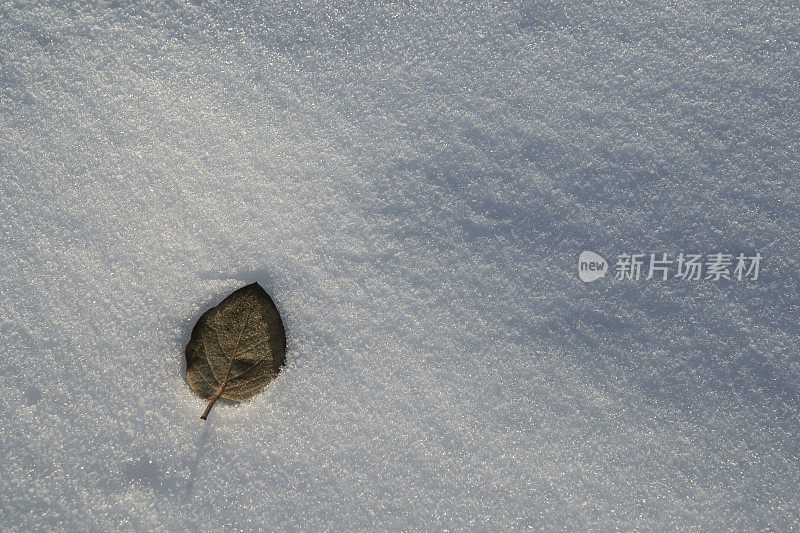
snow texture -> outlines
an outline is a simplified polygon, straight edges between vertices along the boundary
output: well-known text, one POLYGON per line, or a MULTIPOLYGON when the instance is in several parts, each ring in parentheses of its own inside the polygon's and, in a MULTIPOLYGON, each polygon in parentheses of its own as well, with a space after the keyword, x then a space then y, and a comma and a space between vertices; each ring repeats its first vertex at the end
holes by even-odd
POLYGON ((520 3, 120 2, 2 2, 0 13, 0 530, 277 530, 518 529, 800 529, 800 321, 798 317, 800 212, 800 16, 795 2, 529 1, 520 3), (288 338, 287 366, 265 392, 242 404, 217 404, 205 424, 199 418, 206 404, 185 384, 183 351, 197 317, 233 290, 256 280, 266 288, 285 318, 288 338), (576 258, 584 248, 604 253, 761 252, 765 267, 758 281, 579 281, 576 258))

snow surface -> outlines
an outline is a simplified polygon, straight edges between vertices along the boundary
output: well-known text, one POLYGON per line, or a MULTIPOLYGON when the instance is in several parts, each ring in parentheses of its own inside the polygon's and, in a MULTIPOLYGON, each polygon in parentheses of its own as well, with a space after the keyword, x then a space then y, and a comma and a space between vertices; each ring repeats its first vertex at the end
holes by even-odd
POLYGON ((800 13, 795 2, 534 1, 501 4, 176 2, 2 2, 0 13, 0 530, 441 529, 800 529, 800 359, 798 306, 800 257, 800 13), (264 393, 243 404, 219 403, 205 424, 198 418, 206 405, 185 384, 183 351, 196 318, 234 289, 256 280, 269 291, 285 319, 289 344, 286 368, 264 393), (765 271, 753 282, 578 280, 576 258, 583 248, 604 253, 761 252, 765 271))

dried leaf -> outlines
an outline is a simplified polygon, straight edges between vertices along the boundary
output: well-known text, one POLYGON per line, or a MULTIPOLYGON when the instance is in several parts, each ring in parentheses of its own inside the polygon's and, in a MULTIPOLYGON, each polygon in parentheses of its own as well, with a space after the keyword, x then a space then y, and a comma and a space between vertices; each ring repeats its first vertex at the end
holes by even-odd
POLYGON ((243 401, 255 395, 277 375, 285 359, 286 342, 284 326, 273 301, 258 283, 253 283, 232 293, 218 305, 205 312, 196 323, 185 352, 187 365, 187 380, 190 386, 201 398, 211 400, 201 418, 205 420, 215 402, 220 398, 236 401, 243 401))

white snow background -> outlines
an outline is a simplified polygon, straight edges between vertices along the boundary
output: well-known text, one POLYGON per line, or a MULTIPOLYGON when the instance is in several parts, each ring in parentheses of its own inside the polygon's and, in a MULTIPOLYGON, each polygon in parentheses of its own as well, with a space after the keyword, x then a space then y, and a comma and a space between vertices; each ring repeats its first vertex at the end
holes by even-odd
POLYGON ((798 295, 800 220, 800 13, 795 2, 544 1, 494 4, 175 2, 3 2, 0 6, 0 524, 1 530, 508 529, 791 529, 800 527, 800 361, 798 295), (206 404, 185 383, 183 351, 197 317, 233 290, 254 280, 265 286, 284 316, 288 339, 287 366, 263 393, 242 404, 219 403, 204 424, 199 418, 206 404), (577 256, 583 248, 603 253, 760 252, 764 269, 758 281, 600 281, 585 285, 577 277, 577 256))

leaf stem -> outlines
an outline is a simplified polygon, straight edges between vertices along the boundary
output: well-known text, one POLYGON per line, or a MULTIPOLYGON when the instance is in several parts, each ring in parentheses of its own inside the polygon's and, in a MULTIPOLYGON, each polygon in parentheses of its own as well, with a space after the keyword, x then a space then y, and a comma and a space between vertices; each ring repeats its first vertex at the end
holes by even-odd
POLYGON ((221 395, 223 388, 220 388, 220 389, 212 398, 205 411, 201 417, 199 417, 203 420, 206 420, 208 415, 216 401, 221 397, 221 395))

